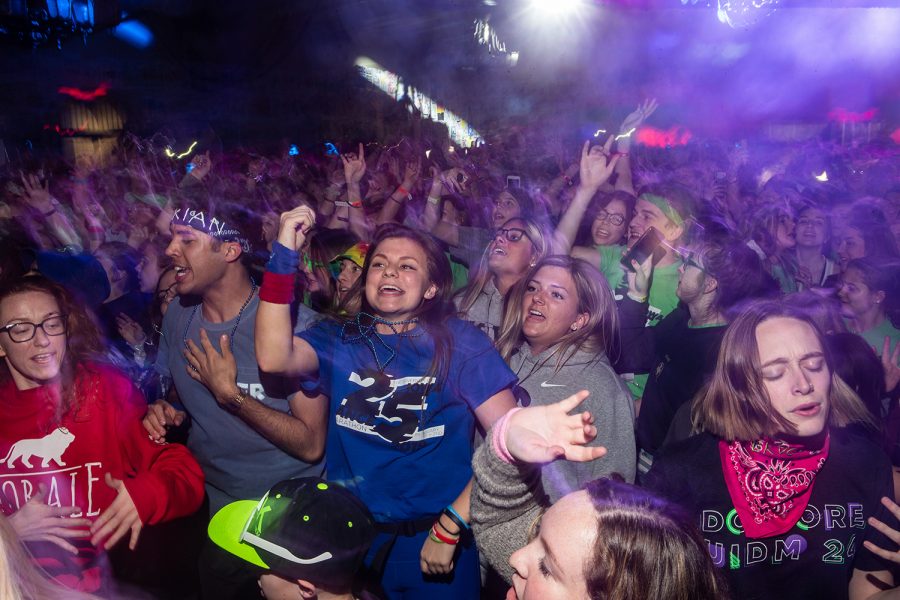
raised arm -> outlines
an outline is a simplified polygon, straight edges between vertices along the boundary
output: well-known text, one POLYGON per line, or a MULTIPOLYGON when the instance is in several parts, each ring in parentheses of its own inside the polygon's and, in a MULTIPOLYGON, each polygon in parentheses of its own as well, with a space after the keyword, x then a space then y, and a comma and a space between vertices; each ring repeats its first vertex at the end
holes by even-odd
POLYGON ((315 373, 319 368, 317 355, 314 350, 305 340, 293 335, 290 309, 299 258, 299 249, 303 246, 307 234, 315 222, 315 213, 310 207, 303 205, 281 215, 278 237, 273 244, 273 256, 268 265, 260 295, 260 302, 255 327, 255 349, 258 363, 262 371, 292 375, 315 373))
POLYGON ((620 158, 616 156, 609 158, 609 151, 614 139, 610 137, 603 146, 596 146, 590 149, 590 141, 585 143, 582 149, 579 172, 580 179, 575 196, 563 216, 553 235, 554 252, 560 254, 569 254, 572 249, 579 227, 590 202, 597 191, 610 177, 620 158))
POLYGON ((621 157, 616 169, 617 177, 615 187, 616 191, 623 190, 635 196, 631 167, 630 153, 634 134, 643 122, 659 107, 656 99, 647 99, 637 109, 627 116, 621 125, 616 136, 616 151, 621 157))
POLYGON ((411 191, 418 180, 421 167, 421 161, 407 163, 405 170, 404 177, 401 183, 384 204, 378 216, 376 221, 378 225, 396 221, 396 217, 400 209, 411 196, 411 191))

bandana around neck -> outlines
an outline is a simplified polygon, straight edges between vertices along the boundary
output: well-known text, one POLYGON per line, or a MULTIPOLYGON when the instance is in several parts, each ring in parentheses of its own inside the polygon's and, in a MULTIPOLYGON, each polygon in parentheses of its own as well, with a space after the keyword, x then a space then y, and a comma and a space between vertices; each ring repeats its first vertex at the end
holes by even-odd
POLYGON ((730 496, 748 538, 765 538, 780 535, 790 530, 801 518, 809 502, 815 477, 826 461, 829 453, 830 437, 826 434, 822 448, 814 449, 780 440, 767 439, 750 442, 719 440, 719 451, 724 476, 730 496))
POLYGON ((206 234, 218 240, 236 242, 240 244, 243 251, 247 253, 251 251, 249 240, 238 230, 223 221, 218 220, 211 212, 184 207, 175 210, 170 224, 187 226, 206 234))

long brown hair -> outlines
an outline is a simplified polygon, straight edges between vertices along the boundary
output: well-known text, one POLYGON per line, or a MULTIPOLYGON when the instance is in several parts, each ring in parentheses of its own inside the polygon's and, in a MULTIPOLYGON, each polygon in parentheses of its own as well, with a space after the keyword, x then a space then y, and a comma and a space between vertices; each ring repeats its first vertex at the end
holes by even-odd
MULTIPOLYGON (((104 348, 98 328, 93 319, 81 304, 75 300, 65 288, 41 276, 30 275, 8 283, 0 288, 0 302, 13 295, 30 292, 42 293, 51 296, 58 304, 61 314, 66 316, 66 354, 61 366, 62 384, 61 402, 57 409, 57 423, 65 415, 77 409, 83 394, 90 390, 82 389, 88 380, 80 375, 85 370, 91 370, 91 364, 104 361, 103 354, 104 348)), ((6 382, 12 376, 5 360, 0 368, 0 381, 6 382)))
POLYGON ((379 245, 387 239, 396 238, 408 239, 420 246, 426 257, 426 269, 429 282, 435 286, 437 291, 433 298, 424 300, 412 315, 434 340, 434 356, 429 372, 429 376, 434 376, 443 382, 449 369, 450 358, 452 353, 452 335, 446 323, 456 312, 451 300, 453 280, 449 261, 440 245, 432 236, 404 226, 395 224, 384 224, 377 229, 364 262, 360 276, 347 293, 348 300, 358 298, 361 313, 374 315, 374 310, 366 299, 365 286, 372 258, 377 252, 379 245))
POLYGON ((815 333, 824 354, 831 381, 829 396, 830 410, 828 417, 828 426, 842 427, 856 422, 874 428, 874 421, 859 397, 835 372, 833 359, 817 325, 805 312, 780 301, 765 301, 749 305, 729 326, 724 336, 712 379, 706 390, 701 392, 692 408, 692 418, 695 430, 704 430, 726 440, 750 441, 782 434, 796 434, 796 427, 776 411, 767 393, 762 379, 756 333, 758 326, 766 320, 780 317, 798 320, 810 326, 815 333))
POLYGON ((712 562, 705 542, 687 517, 676 507, 635 486, 599 478, 587 484, 585 488, 597 513, 597 534, 592 555, 585 565, 584 573, 588 596, 593 600, 720 600, 728 597, 727 589, 712 562))

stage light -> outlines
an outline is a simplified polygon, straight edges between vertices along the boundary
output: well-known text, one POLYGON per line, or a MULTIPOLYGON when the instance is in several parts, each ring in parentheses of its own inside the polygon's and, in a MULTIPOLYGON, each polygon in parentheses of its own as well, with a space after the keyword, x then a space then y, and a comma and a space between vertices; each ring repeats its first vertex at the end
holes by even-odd
POLYGON ((717 14, 719 21, 734 28, 745 28, 750 27, 772 14, 779 4, 779 0, 718 0, 717 14))
POLYGON ((152 33, 141 21, 132 20, 121 22, 113 30, 113 34, 118 38, 138 48, 144 49, 148 47, 153 43, 154 37, 152 33))
POLYGON ((531 8, 535 11, 546 17, 561 16, 566 16, 577 12, 584 7, 585 0, 530 0, 531 8))
POLYGON ((299 150, 296 144, 292 144, 289 149, 288 154, 290 156, 295 156, 299 155, 299 150))
POLYGON ((102 96, 106 96, 109 86, 107 83, 101 83, 98 87, 90 91, 84 91, 77 88, 63 86, 58 88, 58 93, 68 96, 76 100, 88 102, 93 101, 102 96))
POLYGON ((421 116, 446 125, 451 139, 457 145, 464 148, 483 143, 483 137, 465 120, 430 98, 411 85, 407 83, 398 75, 382 67, 377 63, 367 57, 358 57, 355 62, 362 77, 390 96, 396 101, 408 101, 411 106, 418 110, 421 116))
POLYGON ((815 179, 820 182, 827 182, 829 181, 827 173, 824 169, 822 173, 818 175, 814 175, 815 179))

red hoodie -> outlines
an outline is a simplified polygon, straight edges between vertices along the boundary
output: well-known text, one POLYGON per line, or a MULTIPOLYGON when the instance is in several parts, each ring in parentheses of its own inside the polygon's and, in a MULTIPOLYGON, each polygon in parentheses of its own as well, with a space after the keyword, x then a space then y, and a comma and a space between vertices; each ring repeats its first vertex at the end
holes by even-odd
MULTIPOLYGON (((198 463, 184 446, 173 444, 158 445, 151 441, 141 423, 146 409, 145 399, 129 379, 113 368, 93 363, 81 369, 76 379, 80 405, 56 422, 55 413, 60 397, 60 385, 56 383, 20 392, 11 379, 0 385, 0 499, 4 514, 12 514, 44 485, 48 505, 80 507, 81 512, 71 515, 95 520, 115 499, 116 491, 105 483, 104 474, 123 480, 143 524, 149 525, 191 514, 199 508, 204 496, 204 478, 198 463)), ((86 539, 69 540, 80 549, 77 558, 52 544, 32 544, 31 549, 38 563, 62 584, 86 591, 97 591, 107 576, 105 554, 86 539)), ((128 533, 119 543, 127 543, 128 533)))

